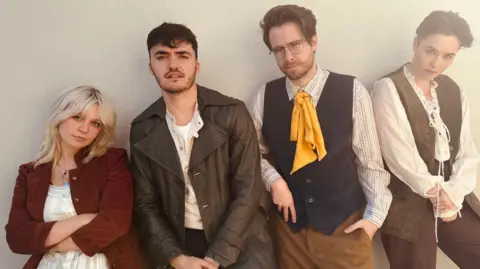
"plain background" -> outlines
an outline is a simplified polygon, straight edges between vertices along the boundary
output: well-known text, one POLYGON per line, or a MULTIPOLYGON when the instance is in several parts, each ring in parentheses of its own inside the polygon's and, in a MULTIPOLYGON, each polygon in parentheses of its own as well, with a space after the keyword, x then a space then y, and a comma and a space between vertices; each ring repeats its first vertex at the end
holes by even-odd
MULTIPOLYGON (((412 43, 417 25, 431 10, 444 9, 457 11, 468 20, 476 37, 480 40, 480 3, 476 0, 410 0, 396 1, 374 0, 310 0, 298 1, 246 0, 242 1, 224 0, 141 0, 87 0, 81 1, 41 0, 0 0, 0 150, 0 222, 3 226, 7 220, 18 165, 31 160, 37 155, 46 120, 49 115, 52 102, 63 88, 83 84, 94 85, 103 91, 116 106, 119 118, 117 146, 128 147, 129 122, 160 95, 160 91, 147 70, 148 58, 145 39, 149 31, 164 21, 184 23, 198 36, 201 71, 197 82, 249 102, 256 90, 264 83, 280 75, 274 60, 263 43, 258 24, 265 12, 277 4, 295 3, 312 9, 317 16, 319 40, 318 62, 323 67, 333 71, 355 75, 370 89, 375 79, 410 60, 412 43)), ((466 91, 472 105, 473 132, 476 142, 480 146, 480 106, 479 80, 480 46, 461 52, 448 72, 466 91)), ((4 239, 4 230, 0 230, 0 269, 20 268, 27 257, 11 253, 4 239)), ((375 243, 377 268, 389 268, 377 237, 375 243)), ((456 268, 441 252, 438 268, 456 268)))

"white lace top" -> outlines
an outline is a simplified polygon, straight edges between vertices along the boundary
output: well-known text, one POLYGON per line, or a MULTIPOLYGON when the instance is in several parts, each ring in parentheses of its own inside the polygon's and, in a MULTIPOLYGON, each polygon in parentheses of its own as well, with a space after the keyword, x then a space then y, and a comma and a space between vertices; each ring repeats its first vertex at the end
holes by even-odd
MULTIPOLYGON (((40 263, 37 269, 109 269, 108 262, 105 255, 99 253, 91 257, 88 256, 79 251, 77 252, 67 252, 63 253, 53 252, 46 253, 40 263)), ((72 202, 70 190, 69 186, 58 186, 50 185, 44 208, 44 221, 56 221, 65 219, 77 215, 72 202)))

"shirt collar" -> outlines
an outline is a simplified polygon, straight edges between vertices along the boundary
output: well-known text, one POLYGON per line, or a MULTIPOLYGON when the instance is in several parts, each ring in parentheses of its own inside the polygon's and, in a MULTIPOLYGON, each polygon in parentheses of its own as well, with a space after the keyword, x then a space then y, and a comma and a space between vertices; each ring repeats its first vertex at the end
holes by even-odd
MULTIPOLYGON (((206 106, 225 106, 237 104, 242 103, 238 99, 226 96, 218 92, 207 88, 197 84, 198 94, 198 109, 200 114, 206 106)), ((165 118, 166 114, 166 105, 163 96, 156 101, 152 104, 144 111, 132 121, 132 124, 146 120, 150 119, 153 116, 158 116, 163 119, 165 118)))
MULTIPOLYGON (((192 120, 188 123, 190 126, 190 135, 195 136, 193 137, 198 138, 198 132, 200 131, 204 124, 198 109, 198 102, 195 107, 195 111, 192 120)), ((166 119, 168 124, 172 130, 175 130, 175 119, 168 109, 166 109, 166 119)))
POLYGON ((310 94, 311 97, 315 99, 319 98, 320 94, 323 89, 324 83, 319 83, 323 81, 327 78, 329 73, 326 69, 322 69, 316 64, 316 72, 313 78, 303 87, 299 87, 294 85, 291 80, 287 77, 285 82, 288 96, 290 101, 294 98, 297 92, 302 90, 310 94))

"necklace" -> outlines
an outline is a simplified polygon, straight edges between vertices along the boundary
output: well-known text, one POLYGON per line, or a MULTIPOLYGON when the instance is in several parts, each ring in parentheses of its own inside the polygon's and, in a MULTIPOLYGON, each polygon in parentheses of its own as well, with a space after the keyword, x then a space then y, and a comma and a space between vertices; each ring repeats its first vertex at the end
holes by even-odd
POLYGON ((60 171, 60 176, 62 180, 64 183, 64 187, 70 187, 69 180, 69 171, 74 168, 68 169, 66 169, 62 167, 58 164, 57 163, 57 167, 60 171))

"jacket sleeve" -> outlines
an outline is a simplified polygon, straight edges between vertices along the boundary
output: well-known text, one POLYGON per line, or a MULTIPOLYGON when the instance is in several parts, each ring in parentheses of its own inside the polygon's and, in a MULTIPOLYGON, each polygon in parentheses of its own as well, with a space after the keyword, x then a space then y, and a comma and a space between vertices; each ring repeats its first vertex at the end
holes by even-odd
POLYGON ((259 208, 262 192, 263 184, 261 178, 259 148, 255 129, 249 113, 243 102, 239 106, 238 104, 232 114, 230 133, 230 170, 233 176, 231 180, 231 190, 233 199, 230 203, 226 216, 226 220, 218 232, 215 240, 210 246, 206 256, 210 257, 225 267, 235 263, 240 253, 245 247, 247 238, 246 233, 250 221, 259 208))
POLYGON ((139 141, 144 136, 142 128, 133 124, 130 135, 131 157, 130 163, 132 172, 134 177, 134 224, 139 234, 140 240, 144 249, 157 266, 164 266, 169 264, 172 259, 184 253, 177 241, 176 237, 173 233, 167 218, 162 209, 162 204, 154 185, 151 182, 152 176, 147 157, 134 147, 135 143, 139 141))
POLYGON ((46 252, 45 243, 48 236, 55 222, 44 222, 32 220, 27 210, 27 195, 28 191, 27 184, 27 175, 32 169, 32 164, 25 164, 20 166, 18 176, 15 184, 14 191, 8 222, 5 227, 6 231, 6 237, 7 243, 12 251, 19 254, 37 254, 46 252))
POLYGON ((92 256, 101 251, 111 243, 129 231, 131 223, 131 217, 133 205, 133 190, 132 177, 129 169, 127 152, 123 149, 110 149, 107 153, 107 165, 106 184, 102 192, 102 198, 99 207, 99 213, 89 224, 84 226, 71 235, 72 239, 85 255, 92 256))

